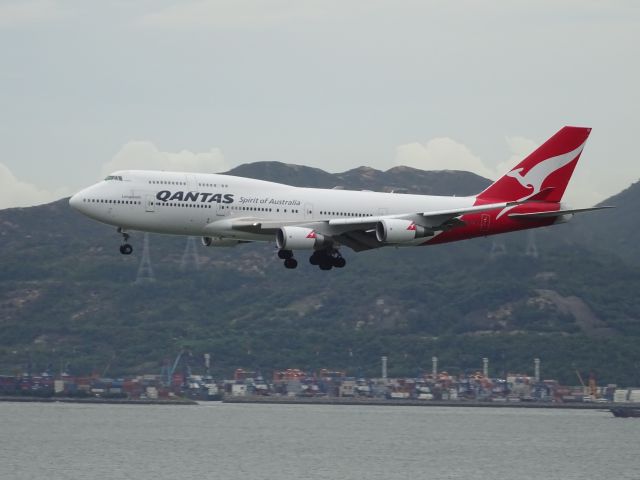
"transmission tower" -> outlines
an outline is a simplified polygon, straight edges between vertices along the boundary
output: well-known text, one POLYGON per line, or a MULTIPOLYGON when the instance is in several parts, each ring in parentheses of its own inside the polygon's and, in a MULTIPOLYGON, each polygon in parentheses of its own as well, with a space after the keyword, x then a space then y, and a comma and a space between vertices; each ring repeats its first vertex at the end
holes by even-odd
POLYGON ((151 263, 149 252, 149 246, 148 233, 144 233, 142 257, 137 274, 137 277, 135 283, 137 284, 153 282, 155 281, 155 277, 151 263))
POLYGON ((506 245, 503 241, 495 239, 494 239, 492 243, 492 246, 490 252, 490 259, 494 259, 502 255, 503 255, 507 254, 507 250, 506 245))
POLYGON ((529 256, 534 258, 538 258, 539 254, 535 238, 535 234, 534 230, 529 230, 527 238, 527 243, 525 253, 526 256, 529 256))
POLYGON ((198 271, 200 265, 199 256, 197 250, 196 238, 191 236, 187 238, 185 249, 181 260, 180 269, 183 271, 188 270, 190 262, 198 271))

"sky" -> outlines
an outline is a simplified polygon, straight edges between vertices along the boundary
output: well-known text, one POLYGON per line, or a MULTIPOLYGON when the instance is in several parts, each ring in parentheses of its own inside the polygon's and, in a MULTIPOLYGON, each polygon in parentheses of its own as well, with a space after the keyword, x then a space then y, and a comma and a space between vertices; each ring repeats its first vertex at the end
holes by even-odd
POLYGON ((0 208, 35 205, 68 196, 117 169, 140 168, 209 172, 219 172, 247 162, 272 161, 306 165, 337 173, 363 165, 385 170, 401 164, 428 170, 468 170, 495 180, 565 124, 594 128, 565 197, 574 206, 586 206, 617 193, 640 178, 636 139, 640 132, 640 2, 633 0, 454 0, 321 0, 0 0, 0 208))

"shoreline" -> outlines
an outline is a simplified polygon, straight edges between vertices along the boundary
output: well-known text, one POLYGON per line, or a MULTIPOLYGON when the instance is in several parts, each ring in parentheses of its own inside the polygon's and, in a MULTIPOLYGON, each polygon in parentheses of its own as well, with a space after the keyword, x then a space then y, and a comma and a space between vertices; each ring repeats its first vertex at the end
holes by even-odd
POLYGON ((427 400, 397 399, 328 397, 310 398, 287 397, 225 397, 222 403, 239 404, 276 404, 309 405, 390 406, 442 407, 464 407, 487 408, 528 408, 551 409, 598 410, 607 410, 618 407, 639 408, 640 404, 632 403, 617 404, 611 403, 564 403, 522 402, 492 402, 463 400, 457 401, 427 400))
MULTIPOLYGON (((502 402, 495 402, 464 400, 455 401, 402 399, 338 397, 317 397, 313 398, 297 397, 258 396, 236 397, 227 396, 222 399, 220 403, 235 404, 263 404, 286 405, 329 405, 364 406, 455 407, 490 408, 520 408, 590 410, 609 410, 613 408, 624 408, 629 409, 640 408, 640 403, 584 403, 502 402)), ((69 403, 84 404, 137 405, 194 406, 214 402, 205 400, 198 401, 189 399, 127 399, 52 397, 0 396, 0 402, 31 403, 69 403)))
POLYGON ((163 399, 121 399, 99 398, 92 397, 88 398, 54 397, 3 396, 0 396, 0 402, 33 403, 67 403, 90 404, 106 404, 139 405, 176 405, 180 406, 193 405, 198 405, 198 402, 188 399, 167 400, 163 399))

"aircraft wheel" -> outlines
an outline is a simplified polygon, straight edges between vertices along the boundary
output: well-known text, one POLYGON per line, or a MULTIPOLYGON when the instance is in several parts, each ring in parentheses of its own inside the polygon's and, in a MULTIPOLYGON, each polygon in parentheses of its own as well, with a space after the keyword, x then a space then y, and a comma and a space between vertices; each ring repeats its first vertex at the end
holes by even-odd
POLYGON ((292 258, 286 258, 284 264, 285 268, 290 269, 294 269, 297 267, 298 263, 296 259, 292 258))
POLYGON ((121 245, 120 248, 120 253, 124 255, 130 255, 133 251, 132 245, 124 243, 126 244, 121 245))
POLYGON ((319 256, 317 252, 315 252, 310 256, 309 261, 311 265, 318 265, 319 263, 319 256))
POLYGON ((333 259, 333 266, 337 268, 343 268, 346 264, 346 260, 342 257, 337 257, 333 259))
POLYGON ((319 264, 319 268, 322 270, 330 270, 333 268, 332 264, 323 262, 319 264))

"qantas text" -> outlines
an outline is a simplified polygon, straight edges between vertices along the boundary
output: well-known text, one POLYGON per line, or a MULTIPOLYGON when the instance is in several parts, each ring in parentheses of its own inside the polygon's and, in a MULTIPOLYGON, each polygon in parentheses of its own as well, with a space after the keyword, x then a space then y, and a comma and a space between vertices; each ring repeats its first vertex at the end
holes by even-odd
POLYGON ((164 202, 171 201, 179 201, 184 202, 189 201, 193 202, 210 203, 214 202, 226 204, 234 203, 234 194, 228 194, 200 192, 188 192, 178 191, 173 193, 167 190, 162 190, 155 195, 157 199, 164 202))

